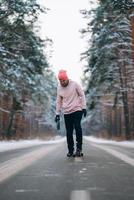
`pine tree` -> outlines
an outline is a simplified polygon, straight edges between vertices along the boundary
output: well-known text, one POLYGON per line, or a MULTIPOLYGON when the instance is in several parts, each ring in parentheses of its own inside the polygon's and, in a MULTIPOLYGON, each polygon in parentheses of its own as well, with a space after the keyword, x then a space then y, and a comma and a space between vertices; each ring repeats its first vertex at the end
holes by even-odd
MULTIPOLYGON (((126 131, 126 139, 130 139, 129 117, 128 98, 128 91, 133 84, 134 70, 132 64, 131 34, 130 26, 129 11, 128 2, 124 1, 123 6, 120 1, 115 2, 108 0, 110 1, 100 1, 100 5, 98 7, 95 12, 95 16, 93 20, 90 24, 93 28, 92 29, 92 45, 86 53, 89 62, 87 67, 86 72, 91 73, 91 77, 89 80, 87 87, 87 92, 90 97, 90 102, 99 101, 99 102, 103 101, 103 96, 107 94, 113 96, 118 94, 122 100, 122 104, 124 109, 124 115, 126 131), (97 96, 96 101, 95 96, 97 96)), ((111 106, 112 104, 112 98, 111 99, 111 106)))
MULTIPOLYGON (((47 44, 47 40, 42 40, 36 32, 36 25, 38 17, 41 12, 46 12, 46 8, 40 7, 36 0, 29 0, 25 1, 21 0, 1 0, 0 5, 0 78, 1 82, 0 91, 8 93, 15 101, 23 104, 23 100, 24 102, 26 97, 31 100, 36 104, 38 104, 42 107, 47 107, 46 103, 50 95, 49 92, 49 87, 44 87, 50 84, 52 88, 52 91, 55 91, 54 75, 51 72, 51 79, 50 79, 46 69, 49 69, 49 65, 45 54, 44 53, 44 49, 47 44)), ((7 133, 8 135, 12 126, 12 119, 11 119, 9 125, 7 133)), ((13 106, 11 113, 16 111, 13 106)), ((9 115, 13 118, 13 114, 9 115)))
POLYGON ((128 12, 129 10, 130 12, 130 9, 134 8, 134 4, 132 0, 123 0, 119 1, 117 0, 113 0, 114 10, 117 10, 121 12, 119 13, 123 13, 127 14, 128 12))

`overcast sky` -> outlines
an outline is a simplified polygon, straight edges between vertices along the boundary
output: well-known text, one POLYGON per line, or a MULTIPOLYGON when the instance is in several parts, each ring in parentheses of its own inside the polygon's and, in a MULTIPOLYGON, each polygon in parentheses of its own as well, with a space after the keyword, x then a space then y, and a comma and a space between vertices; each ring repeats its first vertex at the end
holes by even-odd
POLYGON ((54 50, 52 59, 50 60, 53 67, 53 69, 56 73, 57 74, 60 68, 61 69, 66 69, 70 78, 79 82, 80 82, 80 77, 82 74, 82 65, 83 65, 80 61, 80 54, 84 51, 87 44, 85 40, 81 39, 81 35, 79 31, 82 28, 86 27, 86 20, 82 18, 82 16, 79 12, 80 9, 84 9, 89 8, 89 0, 39 0, 40 3, 46 7, 50 8, 51 9, 46 15, 42 15, 40 19, 41 24, 41 28, 40 33, 41 33, 41 37, 45 37, 46 35, 53 40, 53 50, 54 50))

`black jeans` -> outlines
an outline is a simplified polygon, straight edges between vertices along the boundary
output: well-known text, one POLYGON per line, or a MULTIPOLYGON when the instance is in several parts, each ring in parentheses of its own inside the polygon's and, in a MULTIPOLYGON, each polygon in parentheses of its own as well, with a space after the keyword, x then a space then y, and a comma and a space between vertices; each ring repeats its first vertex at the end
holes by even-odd
POLYGON ((73 131, 75 128, 76 136, 76 148, 80 150, 82 150, 82 132, 81 123, 82 115, 82 111, 78 111, 68 114, 64 114, 65 125, 66 129, 67 143, 69 152, 72 153, 73 153, 74 149, 74 142, 73 135, 73 131))

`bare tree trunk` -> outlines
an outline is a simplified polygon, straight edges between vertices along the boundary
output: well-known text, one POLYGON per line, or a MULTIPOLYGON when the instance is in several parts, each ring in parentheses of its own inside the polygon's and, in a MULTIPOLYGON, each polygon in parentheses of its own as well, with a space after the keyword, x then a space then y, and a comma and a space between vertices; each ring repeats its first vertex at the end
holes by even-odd
POLYGON ((10 138, 12 137, 13 133, 12 131, 13 123, 14 116, 17 110, 22 109, 20 104, 16 99, 14 96, 13 99, 12 109, 10 113, 9 125, 8 125, 6 133, 7 138, 11 139, 10 138))
MULTIPOLYGON (((129 112, 128 101, 127 86, 127 79, 126 70, 125 63, 122 63, 120 67, 119 65, 120 82, 122 91, 121 94, 122 92, 122 97, 123 107, 124 113, 125 129, 125 134, 126 140, 130 140, 131 138, 130 127, 129 120, 130 122, 129 117, 129 112)), ((123 55, 120 57, 123 58, 123 55)))
POLYGON ((128 104, 127 91, 123 92, 122 93, 123 101, 124 113, 125 127, 125 132, 126 140, 130 140, 131 138, 130 128, 129 123, 129 111, 128 104))
POLYGON ((12 130, 13 120, 15 112, 12 108, 12 110, 10 114, 9 124, 7 129, 6 134, 7 138, 10 139, 12 135, 12 130))

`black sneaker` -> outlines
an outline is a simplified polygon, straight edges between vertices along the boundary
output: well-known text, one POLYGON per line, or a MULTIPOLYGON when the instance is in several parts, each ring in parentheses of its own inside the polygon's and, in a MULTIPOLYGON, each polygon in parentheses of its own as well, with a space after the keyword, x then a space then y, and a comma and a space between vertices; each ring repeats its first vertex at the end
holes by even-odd
POLYGON ((74 157, 74 153, 72 152, 73 153, 68 152, 67 155, 67 157, 74 157))
POLYGON ((77 149, 75 155, 77 157, 82 157, 80 156, 84 157, 83 156, 82 150, 77 149))

